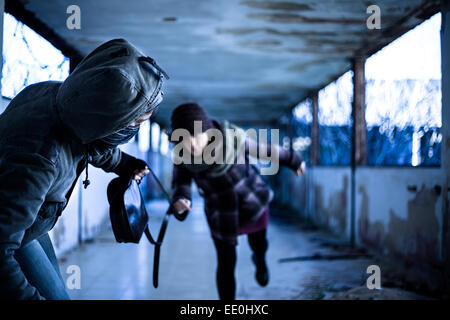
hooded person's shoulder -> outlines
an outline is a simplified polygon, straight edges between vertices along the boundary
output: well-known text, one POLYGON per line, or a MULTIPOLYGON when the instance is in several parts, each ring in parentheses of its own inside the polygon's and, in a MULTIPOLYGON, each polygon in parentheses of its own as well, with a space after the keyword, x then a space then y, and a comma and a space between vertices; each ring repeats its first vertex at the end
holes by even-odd
POLYGON ((47 81, 30 85, 25 88, 11 100, 7 107, 0 116, 0 139, 7 136, 19 134, 30 135, 45 135, 48 128, 52 126, 57 119, 55 105, 57 92, 62 82, 51 81, 47 81))
POLYGON ((59 152, 61 135, 54 107, 57 92, 61 83, 54 81, 47 81, 38 83, 28 86, 24 89, 11 101, 6 109, 0 116, 0 145, 3 152, 15 152, 23 154, 31 154, 35 153, 40 155, 54 163, 59 152))
POLYGON ((34 105, 40 101, 51 100, 55 101, 59 88, 63 82, 59 81, 44 81, 29 85, 23 89, 11 100, 3 114, 7 114, 9 110, 16 108, 21 105, 25 104, 30 103, 34 105))

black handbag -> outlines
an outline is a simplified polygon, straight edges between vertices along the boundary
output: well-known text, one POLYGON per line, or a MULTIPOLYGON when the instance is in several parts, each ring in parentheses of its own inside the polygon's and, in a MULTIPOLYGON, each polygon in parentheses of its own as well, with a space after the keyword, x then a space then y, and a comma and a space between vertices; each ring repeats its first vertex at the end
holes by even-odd
POLYGON ((126 179, 118 177, 112 180, 109 184, 107 190, 107 194, 110 207, 110 218, 113 231, 116 241, 120 243, 124 242, 127 243, 139 243, 140 240, 145 229, 147 228, 149 219, 139 187, 136 181, 132 179, 126 179))
POLYGON ((160 250, 168 224, 170 214, 174 214, 178 220, 182 221, 187 217, 187 212, 179 214, 174 209, 169 195, 159 180, 151 169, 149 170, 162 190, 170 204, 165 214, 156 242, 150 233, 149 224, 149 216, 145 206, 145 202, 143 198, 138 184, 134 179, 119 177, 114 179, 108 184, 107 191, 107 196, 110 207, 110 218, 113 231, 116 241, 120 243, 138 243, 144 233, 147 238, 155 247, 154 255, 153 278, 153 284, 156 289, 158 286, 158 278, 160 250))

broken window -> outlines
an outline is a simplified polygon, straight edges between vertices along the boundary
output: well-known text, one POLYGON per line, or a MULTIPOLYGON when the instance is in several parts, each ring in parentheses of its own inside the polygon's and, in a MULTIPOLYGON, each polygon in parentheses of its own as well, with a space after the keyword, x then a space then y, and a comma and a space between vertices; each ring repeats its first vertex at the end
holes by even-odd
POLYGON ((15 97, 22 89, 31 84, 48 80, 56 80, 63 81, 69 74, 69 59, 51 44, 27 26, 15 19, 12 15, 5 13, 4 18, 3 43, 3 64, 1 84, 2 95, 9 98, 15 97))
POLYGON ((293 133, 293 144, 292 146, 294 150, 299 152, 302 154, 303 158, 307 165, 310 165, 310 157, 311 135, 312 112, 311 99, 306 99, 297 105, 293 110, 293 117, 292 121, 293 133))
MULTIPOLYGON (((350 165, 351 153, 351 127, 352 121, 351 117, 353 90, 353 71, 348 71, 338 79, 319 91, 318 98, 319 142, 320 148, 319 165, 350 165)), ((312 100, 308 98, 297 105, 293 110, 293 125, 295 133, 294 149, 301 151, 308 166, 310 162, 311 130, 312 116, 312 100)))
POLYGON ((417 166, 440 165, 441 90, 440 35, 441 15, 437 14, 407 33, 368 59, 366 63, 366 114, 368 146, 368 159, 369 165, 407 165, 417 166))
POLYGON ((318 109, 319 131, 319 141, 320 147, 319 164, 324 165, 350 165, 351 157, 351 148, 352 120, 351 116, 353 93, 353 71, 348 71, 338 79, 319 91, 318 97, 319 105, 318 109))

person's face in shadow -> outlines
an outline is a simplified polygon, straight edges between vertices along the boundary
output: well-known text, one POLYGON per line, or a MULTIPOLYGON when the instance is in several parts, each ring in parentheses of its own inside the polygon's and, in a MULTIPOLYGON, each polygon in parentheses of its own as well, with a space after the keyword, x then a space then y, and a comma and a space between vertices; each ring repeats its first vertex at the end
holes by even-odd
POLYGON ((149 119, 153 113, 153 110, 152 110, 148 112, 143 114, 140 118, 130 124, 130 126, 134 126, 132 127, 138 126, 142 123, 149 119))
POLYGON ((134 126, 132 127, 138 126, 142 123, 148 120, 152 116, 154 112, 162 101, 163 99, 163 93, 161 90, 155 99, 155 100, 152 104, 151 109, 149 112, 145 113, 138 119, 130 124, 130 126, 134 126))
POLYGON ((190 135, 188 139, 183 139, 184 149, 185 150, 187 150, 195 157, 201 156, 203 153, 203 151, 208 144, 208 136, 206 132, 204 132, 194 136, 190 135))

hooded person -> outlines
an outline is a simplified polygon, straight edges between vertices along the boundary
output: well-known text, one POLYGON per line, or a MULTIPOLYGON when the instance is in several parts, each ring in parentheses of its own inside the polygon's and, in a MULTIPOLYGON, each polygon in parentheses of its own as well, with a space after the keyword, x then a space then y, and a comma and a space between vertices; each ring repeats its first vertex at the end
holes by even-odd
POLYGON ((168 78, 164 71, 150 58, 124 39, 114 39, 103 44, 84 58, 64 82, 48 81, 34 84, 27 87, 16 96, 0 116, 0 298, 15 299, 68 299, 48 232, 52 229, 65 207, 81 172, 86 169, 86 177, 83 182, 85 189, 89 184, 87 169, 88 164, 122 176, 134 177, 138 180, 147 173, 145 162, 124 153, 117 146, 130 140, 139 131, 139 124, 149 118, 162 100, 162 78, 168 78))

